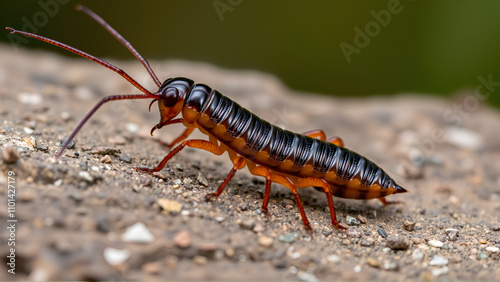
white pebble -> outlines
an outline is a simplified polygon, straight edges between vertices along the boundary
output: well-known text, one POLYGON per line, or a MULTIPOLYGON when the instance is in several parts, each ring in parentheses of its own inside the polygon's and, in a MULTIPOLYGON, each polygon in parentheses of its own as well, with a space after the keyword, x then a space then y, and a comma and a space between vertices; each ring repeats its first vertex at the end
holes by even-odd
POLYGON ((328 262, 333 262, 335 263, 340 261, 340 257, 337 255, 330 255, 326 258, 328 262))
POLYGON ((470 149, 477 149, 483 146, 483 141, 482 136, 477 133, 473 131, 462 128, 451 128, 447 130, 446 138, 448 142, 455 145, 459 147, 470 149))
POLYGON ((428 244, 433 247, 440 248, 442 248, 444 244, 443 242, 436 240, 431 240, 427 242, 429 243, 428 244))
POLYGON ((79 173, 79 177, 80 179, 90 183, 93 182, 94 179, 93 178, 90 174, 89 172, 85 171, 80 171, 79 173))
POLYGON ((442 276, 440 275, 447 274, 449 272, 449 268, 445 266, 445 267, 434 269, 432 271, 432 275, 435 277, 442 276))
POLYGON ((137 222, 137 223, 127 228, 125 232, 122 236, 122 240, 126 242, 137 243, 150 243, 154 241, 154 236, 142 222, 137 222))
POLYGON ((486 248, 486 251, 494 253, 498 253, 500 250, 500 248, 498 247, 492 246, 490 246, 486 248))
POLYGON ((61 186, 63 182, 63 180, 61 179, 59 179, 55 181, 54 184, 56 186, 61 186))
POLYGON ((137 124, 131 123, 127 123, 126 126, 127 131, 128 131, 133 134, 136 134, 139 130, 139 126, 137 124))
POLYGON ((19 101, 24 104, 32 105, 36 105, 41 103, 42 101, 42 97, 40 94, 36 93, 35 93, 22 92, 17 95, 19 101))
POLYGON ((26 127, 23 128, 23 129, 26 134, 30 135, 35 131, 33 129, 26 127))
POLYGON ((448 259, 444 257, 436 255, 435 255, 431 261, 430 260, 429 265, 434 266, 444 266, 448 264, 448 259))
POLYGON ((129 258, 130 254, 130 250, 127 249, 121 250, 108 247, 104 249, 104 258, 108 264, 113 265, 117 265, 121 264, 127 260, 129 258))

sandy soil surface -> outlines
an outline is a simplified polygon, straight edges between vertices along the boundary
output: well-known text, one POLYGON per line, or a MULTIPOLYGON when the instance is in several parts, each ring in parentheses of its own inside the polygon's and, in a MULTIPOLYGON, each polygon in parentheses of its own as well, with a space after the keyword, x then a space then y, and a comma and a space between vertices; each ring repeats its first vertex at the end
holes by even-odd
MULTIPOLYGON (((99 99, 107 95, 139 92, 114 73, 80 58, 64 58, 50 53, 20 50, 16 53, 10 46, 0 46, 0 188, 2 198, 0 246, 2 280, 111 280, 151 279, 188 280, 402 280, 409 279, 442 280, 498 280, 500 276, 500 176, 500 114, 486 106, 464 107, 464 101, 470 101, 475 93, 464 91, 456 101, 446 101, 426 96, 404 94, 393 97, 377 97, 362 99, 342 99, 290 91, 272 76, 252 71, 224 70, 205 64, 170 61, 151 62, 161 78, 185 76, 212 86, 263 118, 298 133, 322 127, 329 136, 341 136, 347 147, 373 160, 410 192, 387 198, 406 202, 400 205, 383 206, 378 200, 367 201, 334 199, 338 220, 351 229, 347 235, 332 228, 324 195, 309 187, 300 191, 307 215, 314 229, 313 236, 305 231, 291 193, 281 186, 272 185, 269 219, 260 212, 265 182, 243 171, 237 173, 217 202, 203 202, 204 195, 218 187, 230 169, 230 162, 226 155, 219 157, 192 149, 186 149, 173 158, 159 174, 153 177, 135 170, 134 166, 155 167, 169 151, 154 140, 170 141, 184 129, 179 124, 157 131, 152 138, 148 132, 160 119, 155 105, 150 114, 147 109, 149 101, 119 102, 105 105, 78 135, 74 146, 57 163, 54 158, 60 147, 60 142, 99 99), (15 276, 8 272, 11 251, 15 247, 15 276), (15 213, 6 206, 11 194, 15 189, 15 213), (15 231, 6 228, 14 224, 15 231)), ((114 62, 150 89, 156 89, 138 61, 114 62)))

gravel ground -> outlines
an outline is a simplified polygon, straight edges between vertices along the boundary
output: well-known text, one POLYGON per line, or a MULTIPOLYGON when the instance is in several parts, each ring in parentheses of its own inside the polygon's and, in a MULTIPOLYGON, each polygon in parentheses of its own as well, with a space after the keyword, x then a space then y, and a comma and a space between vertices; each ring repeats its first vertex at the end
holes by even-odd
MULTIPOLYGON (((22 50, 16 53, 8 46, 0 46, 0 145, 0 195, 8 200, 8 172, 15 172, 15 232, 9 232, 9 213, 6 206, 0 209, 1 222, 0 253, 4 261, 0 275, 1 280, 117 280, 148 279, 191 280, 451 280, 498 280, 500 276, 500 187, 499 168, 500 150, 499 113, 483 105, 469 110, 457 110, 474 93, 465 91, 454 101, 446 101, 426 96, 406 94, 390 97, 343 99, 293 92, 282 85, 275 77, 252 71, 231 71, 204 64, 174 61, 152 62, 153 67, 160 77, 185 76, 210 85, 267 120, 299 133, 321 127, 329 135, 341 136, 347 147, 376 162, 411 193, 388 197, 405 203, 385 207, 377 200, 365 201, 334 199, 339 221, 351 229, 348 235, 332 229, 324 195, 309 187, 300 191, 307 215, 314 229, 313 236, 305 231, 291 193, 281 186, 272 185, 269 219, 260 213, 265 182, 244 171, 237 173, 217 202, 203 202, 204 195, 218 187, 230 169, 230 162, 226 156, 218 157, 192 149, 186 149, 173 158, 162 171, 153 177, 136 171, 133 166, 156 166, 169 151, 154 140, 170 141, 182 131, 182 126, 174 125, 158 131, 151 137, 148 130, 160 120, 155 106, 147 112, 148 101, 120 102, 105 105, 78 135, 74 146, 57 163, 54 158, 60 147, 60 140, 67 136, 89 109, 104 95, 139 92, 118 76, 94 63, 78 58, 64 58, 50 53, 22 50), (11 251, 7 240, 15 235, 15 277, 7 272, 11 251)), ((154 85, 137 61, 115 62, 151 90, 154 85)))

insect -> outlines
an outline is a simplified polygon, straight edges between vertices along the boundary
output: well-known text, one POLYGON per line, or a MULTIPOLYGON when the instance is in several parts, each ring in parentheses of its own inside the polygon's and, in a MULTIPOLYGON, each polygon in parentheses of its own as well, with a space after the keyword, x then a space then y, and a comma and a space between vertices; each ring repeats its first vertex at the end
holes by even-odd
POLYGON ((324 130, 315 130, 300 134, 294 133, 270 124, 210 87, 182 77, 170 78, 161 83, 146 60, 135 50, 133 46, 99 16, 89 9, 77 4, 76 9, 87 14, 101 25, 128 49, 144 66, 158 87, 156 92, 150 92, 121 69, 92 55, 58 41, 34 34, 7 27, 10 32, 28 36, 62 48, 95 62, 117 73, 142 92, 144 94, 107 96, 101 99, 80 122, 63 145, 56 158, 60 158, 70 142, 84 125, 101 106, 107 102, 121 100, 152 99, 149 110, 154 103, 159 102, 160 122, 151 129, 151 135, 156 130, 172 124, 181 123, 186 127, 185 131, 169 145, 172 149, 155 169, 135 168, 146 173, 159 172, 171 158, 186 147, 190 147, 208 151, 217 155, 227 152, 234 166, 217 190, 204 196, 206 201, 215 200, 222 192, 237 170, 247 167, 253 175, 265 177, 266 181, 262 212, 268 215, 268 205, 272 181, 290 188, 306 229, 312 231, 297 190, 311 185, 326 194, 332 225, 339 230, 348 230, 337 221, 332 196, 354 199, 380 199, 384 205, 388 204, 384 197, 392 194, 408 192, 400 186, 379 167, 368 159, 345 148, 341 139, 336 137, 327 139, 324 130), (209 136, 207 140, 186 138, 196 129, 209 136))

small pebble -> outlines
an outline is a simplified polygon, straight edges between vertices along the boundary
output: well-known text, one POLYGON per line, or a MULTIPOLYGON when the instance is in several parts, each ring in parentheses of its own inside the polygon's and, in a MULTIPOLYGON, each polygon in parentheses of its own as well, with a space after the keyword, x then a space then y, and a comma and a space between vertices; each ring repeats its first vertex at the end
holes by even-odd
POLYGON ((445 229, 445 232, 450 240, 452 241, 456 241, 458 236, 459 230, 457 229, 452 228, 449 228, 445 229))
POLYGON ((384 270, 391 271, 395 271, 399 270, 399 264, 398 266, 397 262, 385 262, 383 266, 384 270))
POLYGON ((127 249, 123 249, 123 250, 107 247, 104 250, 104 255, 103 253, 104 258, 108 264, 113 265, 119 265, 126 261, 130 256, 131 252, 127 249))
POLYGON ((20 157, 19 153, 17 149, 11 146, 6 146, 2 151, 2 157, 3 161, 7 164, 12 164, 16 162, 20 157))
POLYGON ((118 135, 108 138, 108 142, 114 145, 122 145, 126 144, 126 142, 125 138, 121 135, 118 135))
POLYGON ((120 156, 119 160, 126 163, 131 163, 132 161, 132 157, 128 155, 124 154, 120 155, 120 156))
POLYGON ((354 238, 360 238, 362 234, 362 232, 358 229, 349 229, 348 233, 349 237, 354 238))
POLYGON ((182 181, 179 179, 175 179, 174 181, 173 179, 174 185, 178 185, 182 184, 182 181))
POLYGON ((202 174, 199 172, 197 176, 197 180, 199 184, 204 186, 207 187, 209 183, 208 182, 207 178, 202 174))
POLYGON ((244 219, 246 220, 242 220, 239 224, 241 228, 245 229, 250 230, 256 225, 256 221, 253 219, 244 219))
POLYGON ((386 242, 387 246, 393 250, 405 250, 409 248, 410 244, 410 240, 404 236, 402 235, 392 235, 388 237, 387 236, 386 242))
POLYGON ((299 237, 299 234, 296 232, 291 232, 293 233, 289 233, 282 235, 280 235, 279 238, 280 241, 290 243, 295 241, 295 239, 299 237))
POLYGON ((378 268, 379 266, 378 262, 374 259, 370 258, 367 258, 367 263, 371 266, 375 268, 378 268))
POLYGON ((480 238, 479 243, 483 244, 487 244, 487 241, 483 239, 481 239, 480 238))
POLYGON ((112 160, 110 156, 108 155, 106 155, 100 159, 100 162, 103 163, 111 164, 112 162, 112 160))
MULTIPOLYGON (((74 149, 75 143, 74 139, 72 139, 67 147, 67 149, 72 149, 73 147, 74 149)), ((66 137, 61 140, 60 139, 61 148, 67 140, 68 138, 66 137)))
POLYGON ((34 130, 33 129, 28 127, 24 127, 23 129, 26 134, 29 135, 33 134, 34 130))
POLYGON ((165 211, 169 213, 180 213, 180 212, 182 208, 182 204, 176 201, 171 200, 164 198, 159 198, 157 201, 158 205, 165 211))
POLYGON ((87 181, 85 182, 91 183, 95 180, 94 179, 90 174, 89 172, 85 171, 80 171, 78 175, 79 175, 80 180, 87 181))
POLYGON ((445 266, 441 268, 432 269, 432 271, 431 271, 433 276, 436 277, 440 276, 444 274, 447 274, 449 272, 449 268, 446 266, 445 266))
POLYGON ((298 271, 297 276, 297 278, 301 281, 315 282, 320 281, 314 274, 303 271, 298 271))
POLYGON ((373 245, 375 241, 373 238, 369 237, 365 239, 363 239, 361 240, 360 245, 365 247, 369 247, 373 245))
POLYGON ((365 224, 367 223, 367 219, 361 215, 358 214, 356 218, 358 219, 360 223, 365 224))
POLYGON ((175 244, 180 248, 187 248, 191 246, 191 237, 190 233, 186 230, 182 230, 175 235, 173 239, 175 244))
POLYGON ((434 266, 444 266, 448 264, 448 259, 444 257, 437 255, 435 255, 429 263, 429 265, 434 266))
POLYGON ((43 144, 38 144, 38 142, 35 146, 35 147, 37 150, 47 152, 48 150, 48 146, 43 144))
POLYGON ((148 274, 158 274, 163 268, 163 267, 162 263, 158 262, 150 262, 143 264, 141 268, 142 272, 148 274))
POLYGON ((207 262, 207 258, 203 256, 197 255, 193 258, 194 263, 201 266, 201 265, 205 265, 207 262))
POLYGON ((265 228, 264 227, 260 222, 257 222, 253 228, 251 229, 256 233, 263 232, 265 228))
POLYGON ((418 262, 422 261, 425 255, 423 251, 420 249, 418 248, 414 250, 413 249, 412 256, 413 261, 418 262))
POLYGON ((335 263, 340 262, 341 258, 337 255, 330 255, 326 258, 328 262, 332 262, 335 263))
POLYGON ((493 226, 492 226, 489 228, 493 231, 500 231, 500 225, 495 225, 493 226))
POLYGON ((378 228, 380 229, 377 229, 378 234, 382 237, 385 238, 387 237, 387 234, 384 229, 378 228))
POLYGON ((484 260, 488 258, 489 256, 488 254, 483 252, 479 252, 477 256, 478 259, 480 260, 484 260))
POLYGON ((429 240, 428 243, 428 245, 433 246, 431 247, 442 248, 444 244, 444 243, 440 241, 436 240, 429 240))
POLYGON ((153 178, 150 176, 143 176, 145 177, 141 177, 140 182, 141 185, 145 187, 151 186, 152 184, 153 178))
POLYGON ((359 225, 360 223, 360 221, 355 218, 351 216, 347 215, 346 218, 346 223, 349 225, 359 225))
POLYGON ((154 236, 142 222, 137 222, 137 223, 127 228, 123 235, 121 237, 124 242, 135 243, 150 243, 154 241, 154 236))
POLYGON ((260 245, 268 248, 272 246, 274 239, 270 237, 262 235, 258 237, 258 242, 260 245))
POLYGON ((500 248, 498 248, 500 247, 490 246, 486 248, 486 251, 493 253, 496 253, 500 252, 500 248))
POLYGON ((414 230, 416 224, 417 223, 412 221, 406 220, 403 224, 404 229, 411 232, 411 231, 415 231, 414 230))
POLYGON ((91 154, 104 155, 116 155, 121 154, 121 151, 118 149, 111 147, 96 147, 98 148, 94 148, 91 150, 91 154))

